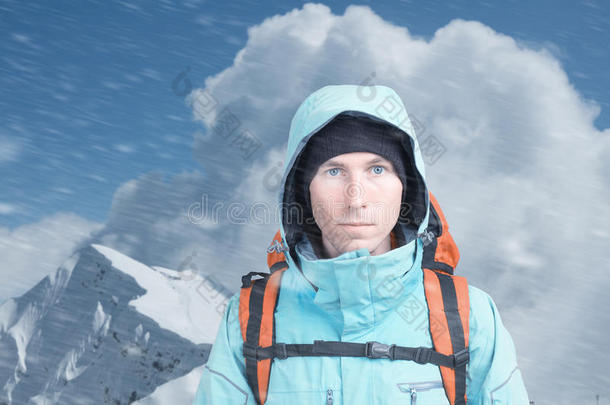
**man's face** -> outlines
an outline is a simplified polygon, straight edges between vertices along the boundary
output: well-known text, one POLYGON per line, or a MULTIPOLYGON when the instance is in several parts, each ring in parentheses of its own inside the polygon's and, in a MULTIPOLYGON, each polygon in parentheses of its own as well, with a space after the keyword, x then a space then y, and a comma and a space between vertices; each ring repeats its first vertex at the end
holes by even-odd
POLYGON ((400 211, 402 192, 402 183, 391 162, 379 155, 367 152, 354 152, 335 156, 322 164, 313 178, 309 189, 314 219, 322 232, 323 246, 330 258, 346 252, 366 247, 372 255, 382 254, 390 250, 390 233, 397 221, 400 211))

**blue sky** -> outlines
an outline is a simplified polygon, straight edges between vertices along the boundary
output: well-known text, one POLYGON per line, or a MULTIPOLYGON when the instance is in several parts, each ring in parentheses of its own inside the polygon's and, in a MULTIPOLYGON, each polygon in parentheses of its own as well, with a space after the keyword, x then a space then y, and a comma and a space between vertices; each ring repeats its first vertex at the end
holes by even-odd
MULTIPOLYGON (((1 59, 0 134, 4 151, 0 166, 3 180, 0 184, 0 225, 13 229, 59 211, 67 211, 97 222, 107 220, 113 194, 119 185, 146 172, 157 170, 169 174, 202 169, 192 156, 192 133, 202 127, 192 120, 192 112, 172 90, 172 80, 189 66, 193 86, 201 86, 205 77, 215 74, 231 64, 236 52, 246 44, 248 27, 276 14, 283 14, 304 4, 290 1, 265 2, 263 7, 252 3, 188 1, 171 4, 167 2, 83 2, 1 1, 0 8, 1 59)), ((602 110, 595 123, 600 130, 610 126, 610 76, 606 73, 608 62, 607 45, 610 41, 610 6, 600 1, 546 1, 533 2, 441 1, 364 2, 385 20, 408 28, 412 35, 428 38, 454 18, 477 20, 532 47, 547 47, 560 60, 572 83, 583 96, 598 103, 602 110)), ((335 14, 342 14, 349 2, 338 1, 327 4, 335 14)))

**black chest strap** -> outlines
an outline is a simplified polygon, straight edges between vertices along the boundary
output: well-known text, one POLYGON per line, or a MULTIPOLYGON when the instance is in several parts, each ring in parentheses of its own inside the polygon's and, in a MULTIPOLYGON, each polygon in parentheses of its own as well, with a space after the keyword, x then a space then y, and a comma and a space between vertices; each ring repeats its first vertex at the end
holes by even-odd
POLYGON ((243 353, 244 357, 255 361, 273 358, 284 359, 290 357, 334 356, 357 357, 365 357, 373 359, 384 358, 392 360, 410 360, 422 364, 430 363, 451 368, 459 367, 469 362, 469 351, 468 347, 452 355, 445 355, 427 347, 408 347, 393 345, 389 345, 373 341, 365 343, 360 343, 333 341, 315 340, 313 344, 292 344, 278 343, 265 347, 257 346, 244 342, 243 347, 243 353))

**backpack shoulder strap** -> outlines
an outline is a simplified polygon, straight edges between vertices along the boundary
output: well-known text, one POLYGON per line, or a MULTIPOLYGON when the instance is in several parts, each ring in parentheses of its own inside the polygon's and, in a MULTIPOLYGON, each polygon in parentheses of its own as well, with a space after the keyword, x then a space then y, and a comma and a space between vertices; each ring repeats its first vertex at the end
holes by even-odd
POLYGON ((450 233, 448 224, 440 205, 432 192, 429 192, 430 204, 430 211, 427 231, 431 232, 434 236, 430 242, 424 248, 422 262, 422 267, 434 270, 442 271, 448 274, 453 274, 459 261, 460 256, 458 248, 450 233))
MULTIPOLYGON (((281 277, 286 268, 282 268, 272 273, 265 273, 251 272, 242 278, 242 286, 240 291, 239 308, 239 319, 244 345, 244 353, 249 347, 268 346, 275 344, 275 333, 274 314, 279 294, 281 277), (251 280, 252 275, 259 275, 264 278, 251 280)), ((256 356, 245 356, 246 375, 248 383, 259 405, 264 404, 266 400, 270 375, 272 359, 262 359, 257 361, 256 356)))
MULTIPOLYGON (((460 357, 469 355, 468 341, 469 337, 469 304, 468 285, 465 277, 448 274, 424 268, 424 285, 425 295, 429 311, 429 328, 435 351, 448 355, 453 355, 460 357)), ((451 405, 465 405, 467 400, 466 395, 466 362, 452 369, 444 366, 439 366, 446 395, 451 405)))

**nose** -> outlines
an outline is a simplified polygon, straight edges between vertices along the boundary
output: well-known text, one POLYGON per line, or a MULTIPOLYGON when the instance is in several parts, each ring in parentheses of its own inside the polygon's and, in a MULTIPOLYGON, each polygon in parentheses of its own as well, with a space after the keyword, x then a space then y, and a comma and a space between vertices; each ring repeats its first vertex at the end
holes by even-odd
POLYGON ((360 208, 366 204, 366 200, 365 189, 362 183, 357 180, 353 180, 346 184, 344 192, 346 201, 349 208, 360 208))

